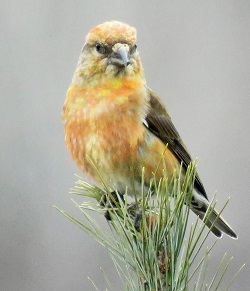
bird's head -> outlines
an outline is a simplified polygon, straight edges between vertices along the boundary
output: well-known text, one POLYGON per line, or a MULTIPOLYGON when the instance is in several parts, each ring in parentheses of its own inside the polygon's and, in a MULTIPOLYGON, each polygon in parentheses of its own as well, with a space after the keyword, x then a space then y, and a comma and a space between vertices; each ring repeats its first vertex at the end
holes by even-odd
POLYGON ((137 49, 136 40, 136 29, 126 24, 116 21, 112 21, 110 22, 106 22, 95 27, 90 30, 86 37, 86 41, 81 52, 75 76, 76 81, 81 82, 88 82, 95 76, 97 80, 101 77, 110 78, 118 78, 122 76, 126 76, 143 75, 143 71, 137 49))

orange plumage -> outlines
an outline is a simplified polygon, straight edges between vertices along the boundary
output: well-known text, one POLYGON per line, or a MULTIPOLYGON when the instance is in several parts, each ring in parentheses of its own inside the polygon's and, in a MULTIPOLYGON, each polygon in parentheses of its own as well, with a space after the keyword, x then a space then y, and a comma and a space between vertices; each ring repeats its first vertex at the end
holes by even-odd
MULTIPOLYGON (((190 156, 159 97, 147 87, 140 59, 136 46, 136 29, 128 25, 117 21, 106 22, 91 29, 86 38, 85 44, 81 52, 77 67, 67 94, 62 114, 65 125, 65 138, 67 147, 73 159, 83 172, 101 184, 103 181, 108 188, 124 193, 127 187, 129 193, 132 194, 135 184, 140 187, 142 168, 145 167, 145 185, 148 184, 153 172, 157 169, 156 178, 161 179, 164 169, 170 178, 179 170, 181 161, 183 164, 184 172, 191 160, 190 156)), ((191 209, 202 218, 209 205, 205 190, 197 173, 195 179, 193 200, 191 209)), ((231 236, 236 237, 234 232, 223 219, 219 218, 211 229, 214 234, 220 237, 223 231, 231 236)), ((206 223, 209 227, 215 220, 216 213, 214 210, 211 220, 206 223)))

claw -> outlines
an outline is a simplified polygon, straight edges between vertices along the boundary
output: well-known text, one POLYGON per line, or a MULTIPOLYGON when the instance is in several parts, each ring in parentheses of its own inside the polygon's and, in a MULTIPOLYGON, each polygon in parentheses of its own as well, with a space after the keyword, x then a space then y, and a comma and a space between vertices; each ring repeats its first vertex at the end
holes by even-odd
POLYGON ((111 220, 110 211, 109 209, 113 208, 114 206, 118 206, 116 205, 120 203, 119 202, 121 199, 124 203, 124 194, 121 193, 117 191, 113 191, 113 192, 103 194, 101 199, 100 202, 100 206, 107 208, 106 213, 105 211, 104 217, 109 221, 111 220))

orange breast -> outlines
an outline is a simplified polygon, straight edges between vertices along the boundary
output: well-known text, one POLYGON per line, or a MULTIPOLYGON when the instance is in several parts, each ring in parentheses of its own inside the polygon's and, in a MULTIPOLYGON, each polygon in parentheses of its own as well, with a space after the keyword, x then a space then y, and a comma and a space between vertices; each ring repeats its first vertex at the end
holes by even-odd
POLYGON ((152 176, 152 172, 158 171, 156 173, 157 178, 161 178, 163 174, 163 167, 168 173, 172 173, 175 168, 179 166, 177 160, 161 141, 148 131, 142 124, 142 117, 146 114, 146 110, 148 105, 147 94, 142 83, 124 81, 121 83, 117 82, 89 89, 75 86, 71 86, 68 92, 66 101, 63 110, 63 118, 65 122, 65 138, 68 150, 75 161, 82 171, 90 176, 98 182, 105 181, 114 181, 118 183, 128 183, 132 176, 137 177, 141 175, 142 167, 145 167, 145 180, 148 181, 152 176))
POLYGON ((98 181, 96 167, 100 173, 106 176, 116 172, 123 168, 123 175, 127 174, 126 172, 134 161, 138 159, 138 149, 143 139, 145 129, 141 122, 143 113, 146 109, 147 103, 147 99, 144 95, 144 90, 142 84, 137 82, 117 82, 89 89, 73 86, 70 87, 63 110, 63 118, 65 122, 65 138, 68 149, 76 163, 83 171, 98 181))

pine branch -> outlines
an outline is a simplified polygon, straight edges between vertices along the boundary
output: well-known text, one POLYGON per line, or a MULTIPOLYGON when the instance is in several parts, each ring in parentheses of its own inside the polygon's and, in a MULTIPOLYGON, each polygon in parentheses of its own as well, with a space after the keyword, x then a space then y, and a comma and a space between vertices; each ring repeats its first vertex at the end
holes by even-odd
POLYGON ((170 181, 165 175, 158 183, 153 176, 147 193, 142 189, 141 193, 135 193, 137 199, 129 203, 127 195, 123 198, 119 194, 115 195, 108 193, 97 187, 89 184, 79 179, 70 193, 95 199, 81 204, 74 202, 83 215, 84 220, 80 221, 64 211, 57 209, 91 236, 107 249, 122 280, 127 290, 167 290, 178 291, 191 289, 194 282, 193 290, 228 290, 238 273, 228 283, 225 279, 225 274, 231 262, 231 257, 226 262, 226 255, 221 261, 214 276, 209 281, 207 277, 208 261, 217 240, 209 247, 204 246, 210 231, 197 220, 188 231, 189 208, 193 187, 196 168, 195 161, 188 168, 184 181, 179 177, 170 181), (88 212, 92 211, 109 217, 110 232, 103 230, 88 212), (204 253, 199 262, 197 259, 204 253))

